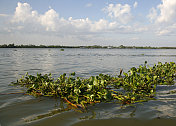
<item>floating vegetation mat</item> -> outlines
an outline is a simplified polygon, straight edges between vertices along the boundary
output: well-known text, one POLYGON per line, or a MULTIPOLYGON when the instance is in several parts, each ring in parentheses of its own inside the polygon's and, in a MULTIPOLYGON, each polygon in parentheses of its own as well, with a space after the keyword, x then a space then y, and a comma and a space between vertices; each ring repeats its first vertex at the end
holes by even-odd
POLYGON ((75 73, 71 73, 68 77, 65 73, 56 79, 52 78, 52 74, 47 74, 43 75, 38 73, 36 76, 30 75, 27 73, 15 82, 12 82, 13 85, 19 85, 27 88, 26 94, 36 96, 36 97, 40 96, 57 97, 62 99, 70 105, 76 108, 81 108, 86 109, 87 105, 99 103, 104 102, 116 102, 123 105, 147 101, 155 98, 156 92, 156 85, 174 85, 176 76, 176 66, 175 62, 172 62, 163 64, 159 61, 157 65, 151 66, 147 65, 147 61, 143 64, 145 65, 141 65, 137 68, 133 67, 126 73, 121 70, 119 76, 113 76, 101 74, 98 76, 93 76, 89 78, 85 78, 75 77, 75 73))

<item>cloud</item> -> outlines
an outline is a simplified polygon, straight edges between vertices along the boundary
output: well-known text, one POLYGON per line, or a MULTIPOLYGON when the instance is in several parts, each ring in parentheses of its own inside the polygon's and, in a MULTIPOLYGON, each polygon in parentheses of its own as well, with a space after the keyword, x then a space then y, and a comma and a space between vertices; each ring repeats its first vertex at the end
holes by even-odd
POLYGON ((167 35, 172 32, 169 30, 163 29, 165 30, 161 30, 156 33, 161 36, 162 35, 167 35))
POLYGON ((176 20, 176 0, 162 0, 162 3, 157 6, 156 8, 152 8, 150 11, 149 15, 148 16, 149 19, 154 21, 156 23, 164 23, 162 24, 167 23, 165 24, 174 23, 176 20))
POLYGON ((135 4, 134 2, 133 6, 135 9, 138 5, 138 4, 135 0, 135 4))
POLYGON ((93 6, 92 3, 88 3, 84 6, 87 7, 92 7, 93 6))
POLYGON ((147 18, 149 18, 150 22, 153 22, 157 17, 158 16, 157 11, 155 8, 151 8, 149 14, 148 13, 147 18))
POLYGON ((128 4, 123 5, 119 4, 116 5, 110 4, 105 9, 109 9, 107 15, 112 16, 112 20, 108 20, 104 18, 101 18, 97 20, 90 20, 89 18, 75 19, 73 18, 75 17, 69 17, 68 19, 61 17, 60 17, 59 13, 50 7, 46 12, 42 14, 38 13, 38 11, 32 9, 32 7, 27 3, 21 3, 19 2, 11 19, 10 26, 5 29, 4 29, 7 33, 22 34, 25 36, 27 35, 36 36, 36 34, 40 36, 53 36, 53 38, 58 38, 58 40, 62 40, 65 41, 67 40, 72 41, 76 41, 80 40, 81 42, 83 41, 98 40, 106 41, 102 38, 111 39, 108 37, 109 38, 104 37, 109 35, 113 36, 113 35, 117 36, 119 34, 125 34, 123 35, 134 34, 148 31, 147 27, 141 25, 136 23, 134 24, 128 24, 126 23, 130 20, 129 17, 132 17, 131 12, 131 8, 128 4), (119 13, 116 11, 119 10, 119 13))
POLYGON ((35 11, 32 11, 32 9, 28 3, 22 3, 18 2, 15 13, 13 17, 12 22, 23 22, 23 23, 27 21, 27 22, 30 21, 31 21, 31 19, 35 20, 38 15, 39 14, 35 11))
MULTIPOLYGON (((103 19, 99 19, 99 21, 92 21, 87 18, 85 19, 74 19, 71 17, 67 20, 61 17, 59 17, 59 15, 55 10, 50 8, 48 11, 43 14, 38 14, 38 12, 31 9, 33 8, 27 3, 20 3, 20 1, 17 5, 14 15, 11 21, 14 25, 16 24, 17 26, 16 27, 18 31, 19 29, 18 27, 22 25, 24 29, 25 28, 29 30, 27 31, 33 30, 37 31, 37 29, 40 30, 42 30, 42 28, 45 28, 45 31, 60 32, 65 32, 69 33, 73 32, 77 33, 82 32, 99 32, 102 30, 106 31, 106 30, 115 26, 116 25, 114 25, 103 19)), ((11 30, 13 29, 12 27, 11 30)))
POLYGON ((157 6, 156 8, 152 7, 154 8, 151 8, 149 13, 147 17, 151 20, 149 21, 154 21, 156 23, 165 24, 174 23, 176 20, 176 0, 162 0, 162 3, 158 5, 157 6))
POLYGON ((110 16, 110 17, 115 19, 121 23, 126 24, 132 19, 131 10, 131 6, 127 4, 123 5, 119 4, 109 4, 106 8, 102 9, 109 14, 107 15, 110 16))
POLYGON ((71 16, 68 21, 69 24, 73 26, 71 27, 74 27, 79 30, 89 30, 91 23, 92 25, 92 20, 91 22, 88 18, 84 19, 73 19, 71 16))
POLYGON ((162 36, 176 36, 176 23, 174 23, 170 25, 165 26, 167 25, 165 25, 158 27, 157 31, 156 32, 157 35, 162 36))
POLYGON ((160 10, 160 13, 156 21, 159 23, 168 23, 172 22, 171 23, 176 21, 176 0, 162 0, 162 4, 160 4, 156 7, 160 10))
POLYGON ((168 35, 172 33, 174 36, 175 34, 176 28, 173 26, 175 26, 176 18, 176 0, 162 0, 160 4, 155 7, 151 8, 149 14, 147 16, 150 21, 150 22, 154 23, 154 24, 156 27, 156 34, 159 35, 168 35))
POLYGON ((56 23, 59 18, 59 15, 52 9, 51 8, 46 12, 42 15, 39 15, 37 11, 33 11, 31 6, 27 3, 22 3, 18 2, 14 15, 11 21, 13 23, 18 23, 31 24, 37 26, 35 25, 40 25, 44 27, 45 27, 46 31, 56 31, 56 23))
POLYGON ((40 24, 46 27, 46 31, 51 31, 49 30, 53 31, 56 31, 56 25, 58 24, 56 24, 59 19, 59 15, 57 14, 55 10, 51 9, 49 10, 43 15, 39 16, 38 21, 39 19, 40 24))

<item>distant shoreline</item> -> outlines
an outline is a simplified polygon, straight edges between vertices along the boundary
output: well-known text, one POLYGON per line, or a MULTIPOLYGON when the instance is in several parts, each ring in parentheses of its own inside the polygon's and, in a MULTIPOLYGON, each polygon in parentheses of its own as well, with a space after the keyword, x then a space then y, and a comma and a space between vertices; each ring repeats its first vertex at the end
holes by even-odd
POLYGON ((85 49, 83 48, 88 49, 176 49, 176 47, 156 47, 144 46, 146 47, 140 46, 126 46, 122 45, 118 46, 102 46, 98 45, 88 46, 68 46, 52 45, 22 45, 8 44, 9 45, 3 44, 5 45, 0 45, 0 48, 78 48, 85 49))

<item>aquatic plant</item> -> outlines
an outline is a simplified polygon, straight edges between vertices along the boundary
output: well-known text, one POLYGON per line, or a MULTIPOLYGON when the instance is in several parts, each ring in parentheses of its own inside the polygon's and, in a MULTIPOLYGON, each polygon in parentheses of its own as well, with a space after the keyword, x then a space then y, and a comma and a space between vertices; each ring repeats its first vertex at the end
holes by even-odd
POLYGON ((56 79, 52 78, 52 74, 47 74, 43 75, 38 73, 36 76, 30 75, 27 73, 15 82, 12 83, 15 85, 19 85, 27 88, 26 93, 37 97, 40 96, 47 96, 58 97, 64 100, 69 104, 77 108, 83 108, 85 109, 87 105, 92 104, 104 102, 117 102, 123 105, 128 104, 139 102, 147 101, 154 98, 156 93, 156 85, 171 85, 175 84, 176 72, 176 64, 173 62, 163 64, 159 62, 152 67, 150 67, 145 61, 144 65, 140 65, 138 68, 132 67, 127 73, 123 72, 123 77, 122 74, 122 69, 119 76, 113 76, 101 74, 97 76, 92 76, 89 78, 84 78, 76 77, 75 72, 67 76, 65 73, 61 75, 56 79))

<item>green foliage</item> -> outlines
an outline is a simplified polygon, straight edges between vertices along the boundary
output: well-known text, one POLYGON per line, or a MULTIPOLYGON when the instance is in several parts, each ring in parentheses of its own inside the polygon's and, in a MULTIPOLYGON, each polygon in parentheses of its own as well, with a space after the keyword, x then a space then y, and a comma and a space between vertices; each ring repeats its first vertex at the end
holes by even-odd
POLYGON ((176 77, 176 64, 173 62, 163 64, 159 61, 157 66, 156 63, 153 67, 147 66, 147 62, 145 62, 144 65, 140 65, 138 68, 132 67, 127 73, 123 73, 124 76, 119 76, 115 77, 108 75, 101 74, 98 76, 93 76, 89 78, 85 78, 75 77, 75 72, 70 74, 71 75, 67 77, 65 73, 61 75, 55 81, 51 74, 47 74, 43 75, 38 73, 37 76, 29 75, 28 73, 16 82, 12 84, 18 85, 25 86, 29 95, 38 96, 50 96, 59 97, 65 99, 70 105, 80 106, 84 108, 89 104, 104 102, 111 102, 115 100, 122 104, 129 104, 139 102, 147 101, 154 98, 156 91, 156 85, 173 85, 176 77))

